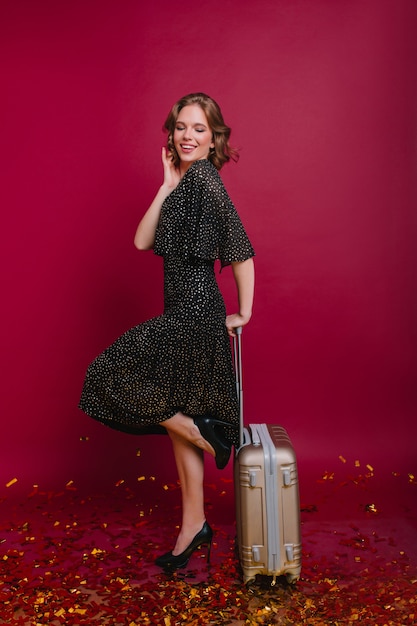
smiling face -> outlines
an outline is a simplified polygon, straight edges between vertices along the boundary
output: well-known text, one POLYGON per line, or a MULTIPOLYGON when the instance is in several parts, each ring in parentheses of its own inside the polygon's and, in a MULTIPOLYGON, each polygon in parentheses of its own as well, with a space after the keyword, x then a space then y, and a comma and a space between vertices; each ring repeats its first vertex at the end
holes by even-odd
POLYGON ((180 161, 180 171, 185 172, 192 163, 198 160, 205 159, 208 157, 210 149, 214 147, 213 134, 203 109, 197 104, 193 104, 185 106, 181 109, 178 115, 173 136, 173 142, 180 161))

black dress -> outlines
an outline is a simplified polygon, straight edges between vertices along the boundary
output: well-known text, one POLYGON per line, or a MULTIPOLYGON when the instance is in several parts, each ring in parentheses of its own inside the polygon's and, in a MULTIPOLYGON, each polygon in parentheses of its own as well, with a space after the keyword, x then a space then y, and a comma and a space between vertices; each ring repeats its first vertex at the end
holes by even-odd
POLYGON ((166 432, 158 424, 180 411, 189 416, 206 415, 230 423, 225 433, 234 444, 238 443, 238 409, 229 338, 225 324, 225 306, 215 278, 214 261, 219 258, 222 267, 236 261, 243 261, 253 256, 254 252, 237 213, 214 166, 207 160, 199 160, 192 164, 176 188, 164 201, 155 237, 154 252, 164 258, 164 313, 127 331, 92 362, 88 369, 79 405, 84 412, 103 423, 116 429, 133 433, 166 432))

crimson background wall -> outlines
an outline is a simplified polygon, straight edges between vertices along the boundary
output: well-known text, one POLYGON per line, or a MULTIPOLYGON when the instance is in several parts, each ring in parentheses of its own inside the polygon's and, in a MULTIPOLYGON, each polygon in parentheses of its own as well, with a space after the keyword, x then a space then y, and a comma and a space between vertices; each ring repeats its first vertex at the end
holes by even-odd
MULTIPOLYGON (((132 242, 135 228, 161 181, 160 149, 165 139, 160 128, 172 103, 186 93, 202 89, 219 101, 241 152, 240 163, 226 166, 223 177, 256 248, 257 289, 254 316, 244 335, 246 420, 280 422, 287 427, 297 448, 302 473, 316 460, 324 466, 340 454, 374 464, 388 458, 392 464, 411 469, 415 455, 417 401, 416 384, 416 219, 417 3, 412 0, 213 0, 209 3, 126 0, 4 1, 0 8, 1 117, 2 291, 1 489, 15 476, 19 487, 37 482, 46 488, 72 480, 106 486, 109 481, 160 472, 175 476, 168 438, 132 437, 103 428, 76 409, 85 370, 91 359, 126 329, 162 311, 162 262, 151 253, 137 253, 132 242)), ((229 270, 218 277, 230 309, 236 304, 229 270)), ((208 472, 216 476, 213 462, 208 461, 208 472)))

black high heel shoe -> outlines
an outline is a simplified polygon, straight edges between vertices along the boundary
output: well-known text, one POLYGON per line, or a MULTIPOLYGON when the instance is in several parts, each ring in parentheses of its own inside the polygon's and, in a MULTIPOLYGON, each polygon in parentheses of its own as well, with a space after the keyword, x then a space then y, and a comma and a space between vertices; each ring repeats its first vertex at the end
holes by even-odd
POLYGON ((213 532, 211 528, 207 522, 205 522, 201 530, 195 536, 187 548, 180 555, 174 555, 170 552, 163 554, 155 560, 155 564, 167 570, 173 570, 182 568, 186 566, 193 552, 200 546, 204 544, 208 544, 207 563, 210 561, 210 557, 213 532))
POLYGON ((200 431, 201 434, 206 441, 211 444, 215 452, 215 459, 217 468, 222 469, 226 466, 229 460, 231 452, 231 443, 219 432, 217 427, 227 426, 230 424, 204 416, 198 416, 194 418, 194 422, 200 431))

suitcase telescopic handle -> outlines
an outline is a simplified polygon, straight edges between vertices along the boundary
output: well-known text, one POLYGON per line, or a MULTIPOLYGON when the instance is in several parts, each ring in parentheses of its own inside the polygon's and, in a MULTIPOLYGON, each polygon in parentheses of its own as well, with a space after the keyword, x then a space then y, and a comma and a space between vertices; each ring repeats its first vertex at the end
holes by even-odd
POLYGON ((235 377, 236 389, 239 405, 239 448, 244 444, 244 428, 243 405, 243 396, 242 373, 242 327, 237 327, 235 330, 235 334, 233 338, 233 345, 234 361, 235 377))

